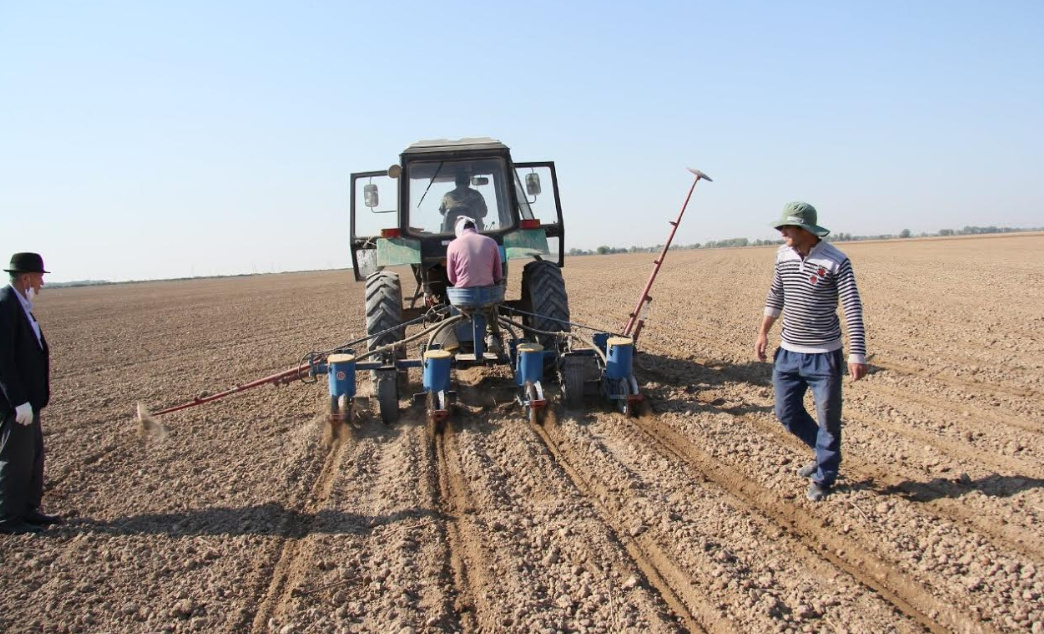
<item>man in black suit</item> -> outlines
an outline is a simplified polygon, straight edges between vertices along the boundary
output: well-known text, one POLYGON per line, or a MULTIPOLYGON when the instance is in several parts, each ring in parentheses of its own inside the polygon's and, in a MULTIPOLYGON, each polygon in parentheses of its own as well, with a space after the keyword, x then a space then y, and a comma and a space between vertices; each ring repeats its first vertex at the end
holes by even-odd
POLYGON ((40 532, 44 526, 60 523, 62 518, 42 513, 40 507, 43 492, 44 452, 40 413, 49 402, 49 349, 42 332, 32 313, 32 300, 41 290, 45 272, 42 257, 35 253, 15 253, 6 272, 10 273, 10 285, 0 288, 0 533, 16 534, 40 532))

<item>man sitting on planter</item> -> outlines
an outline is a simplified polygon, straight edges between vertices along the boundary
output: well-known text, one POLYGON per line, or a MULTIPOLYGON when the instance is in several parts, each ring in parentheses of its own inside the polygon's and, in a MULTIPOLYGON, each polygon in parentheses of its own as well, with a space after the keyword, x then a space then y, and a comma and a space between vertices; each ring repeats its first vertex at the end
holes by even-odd
MULTIPOLYGON (((489 288, 492 296, 499 297, 494 304, 503 300, 503 289, 498 287, 503 277, 503 268, 499 246, 494 239, 477 232, 475 219, 461 215, 455 222, 455 238, 447 248, 447 274, 449 282, 455 289, 472 288, 489 288)), ((489 332, 486 338, 486 348, 499 355, 502 350, 495 308, 488 309, 488 320, 489 332)), ((451 292, 451 303, 456 303, 451 292)))

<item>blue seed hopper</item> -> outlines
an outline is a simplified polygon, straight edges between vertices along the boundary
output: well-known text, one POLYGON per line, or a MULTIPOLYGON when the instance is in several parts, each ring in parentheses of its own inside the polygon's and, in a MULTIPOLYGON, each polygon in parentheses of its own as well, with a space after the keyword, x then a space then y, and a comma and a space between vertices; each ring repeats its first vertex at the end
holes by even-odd
MULTIPOLYGON (((597 394, 614 404, 622 413, 631 414, 642 399, 633 371, 634 343, 631 338, 599 331, 572 322, 560 324, 569 330, 539 331, 511 317, 522 317, 530 321, 543 317, 503 305, 503 286, 478 288, 448 289, 450 305, 413 321, 424 326, 422 330, 399 341, 357 354, 353 347, 344 347, 325 355, 313 355, 308 367, 309 376, 328 375, 331 421, 351 419, 358 390, 357 373, 371 372, 373 398, 377 399, 381 416, 387 423, 397 419, 401 399, 409 395, 414 403, 423 403, 429 420, 441 425, 450 415, 457 395, 453 379, 454 369, 478 366, 509 366, 514 379, 515 399, 532 422, 542 422, 548 405, 548 384, 556 384, 568 407, 582 407, 586 399, 597 394), (400 392, 407 384, 400 379, 412 368, 419 368, 422 379, 419 392, 408 394, 400 392), (417 358, 406 358, 405 354, 391 354, 417 341, 421 341, 417 358), (452 331, 453 348, 446 344, 445 332, 452 331), (540 341, 547 342, 550 336, 553 345, 545 347, 540 341), (589 331, 589 337, 577 332, 589 331)), ((383 333, 375 333, 351 345, 382 337, 383 333)))

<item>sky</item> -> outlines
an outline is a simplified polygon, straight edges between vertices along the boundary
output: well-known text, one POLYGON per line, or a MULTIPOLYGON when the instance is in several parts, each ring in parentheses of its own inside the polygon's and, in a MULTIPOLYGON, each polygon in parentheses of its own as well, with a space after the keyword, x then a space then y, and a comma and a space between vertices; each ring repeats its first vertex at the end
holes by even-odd
POLYGON ((770 224, 788 200, 806 200, 818 208, 821 224, 835 231, 865 235, 990 225, 1044 227, 1044 89, 1044 1, 967 2, 543 2, 241 2, 153 1, 29 2, 0 0, 0 259, 16 251, 42 252, 52 281, 146 279, 348 267, 349 173, 388 168, 408 144, 421 139, 490 136, 505 142, 516 161, 555 161, 565 221, 567 249, 662 244, 691 183, 690 165, 715 179, 698 185, 674 242, 684 244, 736 237, 775 238, 770 224))

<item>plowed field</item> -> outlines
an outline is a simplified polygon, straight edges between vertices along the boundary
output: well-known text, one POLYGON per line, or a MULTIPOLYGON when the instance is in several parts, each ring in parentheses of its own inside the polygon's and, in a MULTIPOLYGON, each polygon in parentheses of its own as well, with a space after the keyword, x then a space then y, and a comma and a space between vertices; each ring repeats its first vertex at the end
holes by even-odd
MULTIPOLYGON (((393 427, 366 409, 338 436, 327 431, 325 383, 266 387, 161 418, 171 431, 166 438, 142 435, 132 415, 137 400, 157 409, 292 367, 307 351, 330 348, 362 334, 362 286, 343 271, 45 290, 35 311, 52 346, 52 404, 44 413, 47 470, 46 510, 68 516, 68 523, 36 536, 0 536, 0 632, 404 632, 1044 632, 1044 235, 839 245, 853 260, 865 307, 871 374, 861 382, 846 381, 842 476, 833 495, 819 505, 805 501, 806 481, 794 474, 810 455, 773 417, 770 366, 753 360, 753 345, 775 253, 771 248, 672 252, 654 290, 653 312, 640 341, 637 374, 652 410, 629 419, 595 402, 580 416, 555 407, 544 426, 531 425, 515 405, 503 370, 458 372, 461 405, 442 434, 432 433, 421 410, 409 408, 393 427)), ((651 268, 652 254, 572 258, 565 269, 573 320, 619 330, 651 268)))

